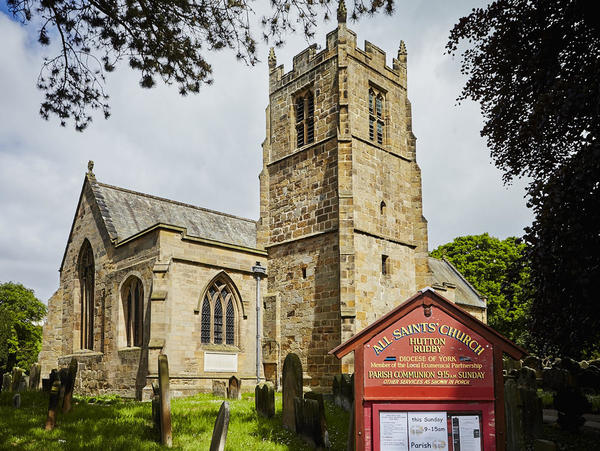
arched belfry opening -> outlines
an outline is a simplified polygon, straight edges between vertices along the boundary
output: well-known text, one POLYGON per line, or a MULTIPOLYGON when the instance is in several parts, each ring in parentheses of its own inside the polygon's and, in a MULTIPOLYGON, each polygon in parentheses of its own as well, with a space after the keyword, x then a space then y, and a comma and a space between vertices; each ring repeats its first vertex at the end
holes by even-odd
POLYGON ((95 267, 93 251, 89 241, 85 239, 80 250, 78 264, 78 273, 80 285, 80 349, 84 349, 93 350, 94 338, 94 302, 95 280, 95 267))

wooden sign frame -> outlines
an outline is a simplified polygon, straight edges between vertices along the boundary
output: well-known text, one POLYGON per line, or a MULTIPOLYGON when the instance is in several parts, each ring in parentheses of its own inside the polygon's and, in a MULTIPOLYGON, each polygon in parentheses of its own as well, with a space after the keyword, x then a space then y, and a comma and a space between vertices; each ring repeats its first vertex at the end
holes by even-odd
POLYGON ((430 288, 426 288, 415 295, 328 353, 340 358, 354 351, 355 441, 357 451, 374 451, 379 449, 379 436, 374 434, 379 418, 373 415, 382 409, 402 411, 447 411, 480 412, 482 421, 482 448, 486 451, 504 451, 506 447, 506 426, 504 402, 503 353, 518 360, 527 355, 526 351, 430 288), (414 365, 400 364, 411 359, 420 360, 433 359, 430 364, 414 365), (462 367, 477 367, 480 371, 459 372, 462 367), (443 357, 452 363, 444 366, 439 363, 443 357), (420 372, 411 372, 411 367, 419 367, 420 372), (412 337, 429 337, 424 340, 412 337), (389 360, 391 364, 380 363, 389 360))

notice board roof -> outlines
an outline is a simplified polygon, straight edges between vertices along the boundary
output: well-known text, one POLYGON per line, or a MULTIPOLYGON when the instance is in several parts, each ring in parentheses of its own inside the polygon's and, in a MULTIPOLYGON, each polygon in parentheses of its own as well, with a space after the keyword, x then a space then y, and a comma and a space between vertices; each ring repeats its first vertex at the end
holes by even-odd
POLYGON ((362 330, 346 341, 329 352, 339 359, 367 342, 373 337, 416 308, 427 308, 434 307, 440 309, 483 337, 504 353, 517 360, 522 359, 528 352, 514 343, 449 300, 445 298, 431 288, 427 287, 362 330))

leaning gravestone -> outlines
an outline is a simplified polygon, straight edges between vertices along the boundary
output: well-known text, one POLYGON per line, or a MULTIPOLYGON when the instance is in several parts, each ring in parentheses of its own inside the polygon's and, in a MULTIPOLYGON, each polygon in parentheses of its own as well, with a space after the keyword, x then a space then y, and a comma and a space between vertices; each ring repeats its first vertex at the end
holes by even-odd
POLYGON ((341 384, 342 374, 337 374, 333 376, 332 387, 332 392, 335 406, 341 407, 342 404, 341 399, 341 384))
POLYGON ((10 373, 4 373, 3 377, 2 388, 2 392, 7 392, 11 391, 12 383, 12 377, 10 373))
POLYGON ((19 409, 21 406, 21 397, 20 393, 16 393, 13 397, 12 402, 13 406, 15 409, 19 409))
POLYGON ((238 400, 241 399, 241 380, 235 376, 231 376, 229 380, 229 382, 227 390, 227 398, 230 399, 234 399, 238 400))
POLYGON ((229 409, 229 405, 227 401, 222 403, 218 413, 213 431, 210 447, 210 451, 223 451, 225 447, 228 430, 229 421, 230 415, 229 409))
POLYGON ((61 383, 59 394, 59 406, 63 406, 64 405, 64 401, 66 390, 67 385, 70 377, 69 370, 68 368, 61 368, 58 373, 60 383, 61 383))
POLYGON ((312 445, 318 448, 325 447, 329 447, 329 441, 327 433, 322 422, 324 415, 321 411, 318 398, 317 400, 314 396, 305 398, 295 398, 296 428, 296 432, 312 445))
POLYGON ((297 354, 289 353, 284 360, 282 375, 282 396, 283 400, 282 413, 282 422, 284 427, 296 432, 296 424, 294 399, 297 398, 303 399, 303 386, 302 365, 300 359, 297 354))
POLYGON ((29 378, 29 389, 32 390, 37 390, 39 389, 41 369, 41 365, 37 363, 33 363, 30 369, 29 378))
POLYGON ((47 419, 45 425, 45 430, 52 430, 56 423, 56 419, 59 401, 60 384, 60 380, 54 380, 50 393, 49 404, 47 419))
POLYGON ((65 390, 62 409, 62 413, 67 413, 71 410, 72 406, 72 399, 78 366, 78 361, 74 358, 72 358, 68 368, 67 378, 65 384, 65 390))
POLYGON ((172 447, 171 413, 170 408, 169 375, 168 360, 166 355, 159 355, 158 358, 160 405, 160 421, 161 443, 168 447, 172 447))

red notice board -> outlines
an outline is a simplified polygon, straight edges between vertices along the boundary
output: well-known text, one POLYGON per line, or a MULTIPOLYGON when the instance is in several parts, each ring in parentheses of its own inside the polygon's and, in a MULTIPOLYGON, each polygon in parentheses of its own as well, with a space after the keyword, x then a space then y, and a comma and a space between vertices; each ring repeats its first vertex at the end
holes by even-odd
POLYGON ((506 353, 519 360, 527 353, 431 289, 426 288, 330 352, 340 358, 354 350, 355 362, 355 441, 357 450, 374 451, 428 449, 443 451, 488 451, 505 449, 505 428, 502 365, 502 354, 506 353))

